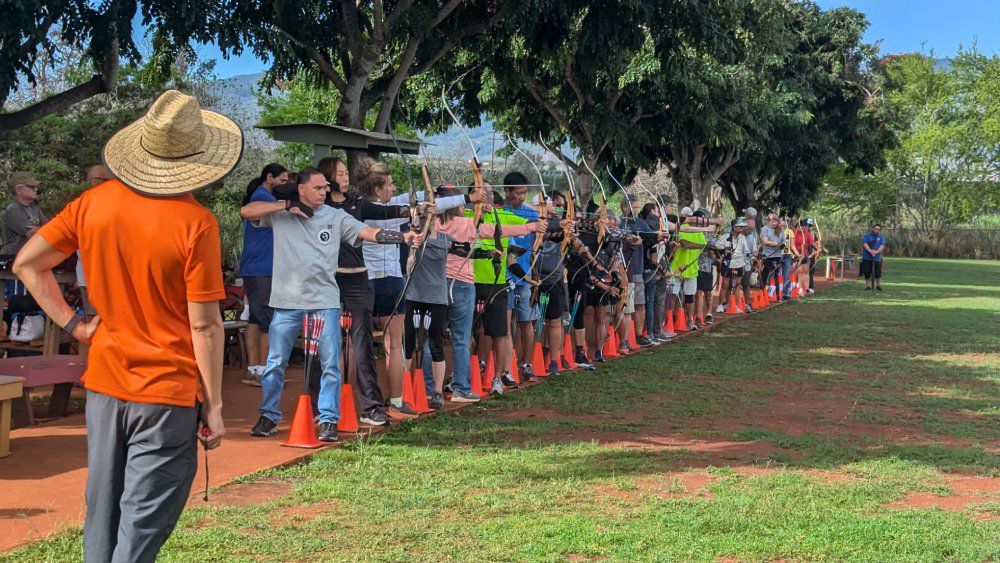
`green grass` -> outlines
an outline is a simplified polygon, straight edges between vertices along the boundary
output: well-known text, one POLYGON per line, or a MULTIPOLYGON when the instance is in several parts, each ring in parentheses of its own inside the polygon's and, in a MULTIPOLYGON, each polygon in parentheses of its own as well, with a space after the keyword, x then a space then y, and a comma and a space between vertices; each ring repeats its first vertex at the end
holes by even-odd
MULTIPOLYGON (((409 423, 377 439, 357 441, 317 455, 309 465, 263 472, 241 482, 289 482, 288 496, 262 505, 188 510, 162 553, 163 561, 547 560, 586 559, 710 561, 723 556, 745 560, 983 561, 1000 559, 1000 496, 984 493, 963 510, 888 508, 911 494, 952 495, 949 472, 1000 478, 1000 339, 1000 263, 892 259, 886 271, 886 292, 872 295, 853 282, 651 352, 614 362, 594 372, 569 374, 530 389, 446 415, 409 423)), ((81 532, 74 530, 2 557, 0 561, 68 561, 80 559, 81 532)))

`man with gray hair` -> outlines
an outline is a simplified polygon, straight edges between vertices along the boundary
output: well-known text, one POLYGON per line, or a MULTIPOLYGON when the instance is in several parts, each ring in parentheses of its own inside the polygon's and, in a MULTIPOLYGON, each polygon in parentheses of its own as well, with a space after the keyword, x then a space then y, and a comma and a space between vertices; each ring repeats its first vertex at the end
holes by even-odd
POLYGON ((3 246, 0 254, 16 254, 30 237, 48 220, 36 202, 40 182, 27 172, 19 171, 13 173, 8 180, 8 187, 13 199, 5 209, 2 216, 3 224, 3 246))

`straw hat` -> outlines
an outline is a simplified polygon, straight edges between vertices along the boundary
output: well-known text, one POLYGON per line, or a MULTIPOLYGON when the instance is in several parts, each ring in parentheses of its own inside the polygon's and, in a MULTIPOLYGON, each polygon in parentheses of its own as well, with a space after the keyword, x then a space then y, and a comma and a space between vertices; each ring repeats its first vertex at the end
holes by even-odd
POLYGON ((103 160, 117 178, 136 191, 152 196, 172 196, 194 191, 219 181, 233 170, 241 157, 243 146, 243 133, 236 123, 221 114, 201 109, 197 99, 175 90, 169 90, 158 98, 143 117, 122 129, 109 140, 103 150, 103 160))

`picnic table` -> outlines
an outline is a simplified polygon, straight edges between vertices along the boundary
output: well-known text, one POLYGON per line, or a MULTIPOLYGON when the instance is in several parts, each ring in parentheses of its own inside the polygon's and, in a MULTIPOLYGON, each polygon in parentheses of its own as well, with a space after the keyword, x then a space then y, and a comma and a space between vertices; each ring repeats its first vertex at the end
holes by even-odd
POLYGON ((30 401, 30 391, 35 388, 52 385, 53 391, 49 401, 49 415, 65 415, 68 408, 70 395, 74 385, 79 382, 86 369, 87 362, 85 357, 74 355, 43 355, 41 356, 28 356, 0 359, 0 376, 16 377, 22 380, 20 397, 13 399, 11 415, 15 427, 29 426, 35 423, 30 401))

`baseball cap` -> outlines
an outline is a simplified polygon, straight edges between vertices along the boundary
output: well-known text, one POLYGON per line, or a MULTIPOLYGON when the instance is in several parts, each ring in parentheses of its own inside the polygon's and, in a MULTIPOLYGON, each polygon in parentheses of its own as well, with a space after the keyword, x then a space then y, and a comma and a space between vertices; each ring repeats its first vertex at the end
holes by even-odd
POLYGON ((39 181, 33 177, 30 173, 22 171, 16 171, 8 178, 8 185, 10 189, 14 189, 17 185, 23 185, 32 187, 36 187, 40 185, 39 181))
POLYGON ((806 220, 806 224, 809 226, 813 226, 814 223, 812 218, 807 218, 806 220))
POLYGON ((690 216, 694 213, 690 207, 685 207, 681 210, 680 214, 686 216, 690 216))
POLYGON ((751 218, 755 218, 758 214, 757 210, 752 207, 750 207, 743 210, 746 215, 751 218))

